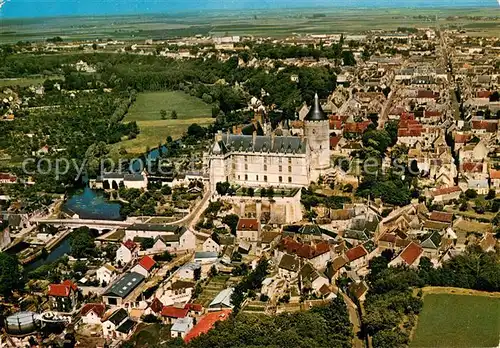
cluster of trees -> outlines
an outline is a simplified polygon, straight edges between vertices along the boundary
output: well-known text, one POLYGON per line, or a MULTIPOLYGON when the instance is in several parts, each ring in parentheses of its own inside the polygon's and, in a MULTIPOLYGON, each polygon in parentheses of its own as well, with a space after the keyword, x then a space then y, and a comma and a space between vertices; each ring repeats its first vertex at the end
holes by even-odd
POLYGON ((234 313, 238 313, 241 308, 243 302, 247 296, 254 296, 256 291, 262 287, 262 283, 268 273, 267 269, 268 267, 268 259, 262 258, 255 269, 244 277, 234 288, 234 291, 231 297, 231 302, 234 307, 233 310, 234 313))
POLYGON ((11 296, 14 291, 22 290, 25 284, 24 279, 22 272, 22 267, 15 256, 8 254, 4 252, 0 252, 0 296, 6 297, 11 296))
POLYGON ((88 227, 84 226, 74 230, 70 236, 70 253, 73 257, 78 258, 87 258, 91 257, 96 256, 96 248, 93 235, 91 231, 88 227))
POLYGON ((308 211, 313 207, 318 207, 316 206, 323 205, 330 209, 342 209, 343 204, 352 202, 351 197, 339 196, 329 196, 322 194, 314 192, 311 187, 308 188, 303 188, 301 194, 301 202, 308 211))

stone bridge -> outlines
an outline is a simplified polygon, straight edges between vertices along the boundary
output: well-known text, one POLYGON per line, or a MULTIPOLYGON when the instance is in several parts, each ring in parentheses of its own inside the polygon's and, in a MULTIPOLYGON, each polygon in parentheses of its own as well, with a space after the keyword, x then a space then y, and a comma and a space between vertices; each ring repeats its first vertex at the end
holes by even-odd
POLYGON ((103 220, 81 219, 36 219, 32 221, 38 224, 46 224, 51 225, 55 227, 60 227, 62 226, 72 228, 77 228, 85 226, 103 232, 107 230, 113 230, 119 228, 125 228, 134 224, 134 221, 125 221, 103 220))

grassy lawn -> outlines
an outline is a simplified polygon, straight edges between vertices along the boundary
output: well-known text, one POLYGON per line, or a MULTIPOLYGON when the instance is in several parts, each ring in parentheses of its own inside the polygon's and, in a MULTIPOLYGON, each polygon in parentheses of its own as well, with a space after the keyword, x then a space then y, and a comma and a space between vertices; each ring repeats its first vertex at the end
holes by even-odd
POLYGON ((44 81, 48 78, 53 79, 64 79, 64 76, 55 75, 53 76, 49 76, 45 77, 41 76, 36 76, 23 78, 9 79, 0 79, 0 87, 15 86, 26 87, 32 85, 42 85, 44 81))
POLYGON ((410 345, 412 347, 498 347, 500 332, 500 299, 482 296, 441 294, 429 294, 424 297, 424 308, 419 316, 415 336, 410 345))
POLYGON ((173 139, 180 138, 190 125, 194 123, 201 125, 206 125, 212 123, 211 112, 211 106, 205 103, 199 99, 179 91, 167 91, 163 92, 154 92, 138 93, 136 101, 130 109, 123 122, 136 121, 141 131, 136 139, 123 141, 117 144, 118 147, 124 147, 130 153, 140 153, 145 152, 146 147, 155 148, 160 142, 165 144, 167 136, 171 135, 173 139), (160 110, 165 110, 167 114, 167 119, 161 120, 160 110), (170 119, 170 115, 173 110, 177 111, 178 119, 170 119))

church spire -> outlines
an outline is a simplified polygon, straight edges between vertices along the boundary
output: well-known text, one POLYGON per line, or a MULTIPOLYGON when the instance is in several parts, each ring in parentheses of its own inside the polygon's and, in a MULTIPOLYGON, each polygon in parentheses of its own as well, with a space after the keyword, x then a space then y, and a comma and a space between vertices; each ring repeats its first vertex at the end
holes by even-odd
POLYGON ((304 119, 306 121, 319 121, 328 120, 327 116, 323 110, 320 104, 318 95, 316 92, 314 101, 308 113, 304 119))

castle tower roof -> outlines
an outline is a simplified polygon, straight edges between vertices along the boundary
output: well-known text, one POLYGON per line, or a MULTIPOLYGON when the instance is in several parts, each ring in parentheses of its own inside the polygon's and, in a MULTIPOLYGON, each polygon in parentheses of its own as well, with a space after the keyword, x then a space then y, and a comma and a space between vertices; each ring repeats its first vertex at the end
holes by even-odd
POLYGON ((310 109, 308 113, 304 119, 306 121, 319 121, 328 120, 327 116, 323 110, 320 104, 318 94, 315 94, 315 98, 313 104, 310 109))

